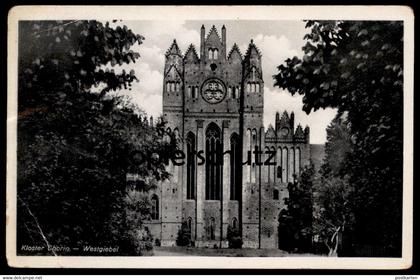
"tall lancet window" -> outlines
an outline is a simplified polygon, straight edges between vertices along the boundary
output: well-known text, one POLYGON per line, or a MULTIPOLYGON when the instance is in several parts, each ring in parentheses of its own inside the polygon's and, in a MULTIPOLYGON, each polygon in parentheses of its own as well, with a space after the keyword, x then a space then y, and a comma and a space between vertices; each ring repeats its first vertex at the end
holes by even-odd
POLYGON ((218 50, 216 49, 214 49, 213 54, 213 59, 218 59, 218 50))
POLYGON ((241 152, 239 148, 239 136, 237 133, 233 133, 230 140, 230 149, 231 153, 230 158, 230 199, 233 200, 239 200, 241 193, 241 189, 239 184, 239 180, 241 175, 242 170, 241 169, 241 163, 240 154, 241 152))
POLYGON ((206 200, 220 200, 221 196, 222 176, 222 159, 223 161, 222 146, 221 133, 219 127, 215 123, 211 123, 208 127, 206 131, 206 200))
POLYGON ((195 162, 195 135, 191 132, 190 131, 187 135, 186 141, 187 149, 187 199, 195 199, 195 167, 196 169, 195 162))
POLYGON ((189 99, 192 98, 191 86, 188 86, 187 94, 187 98, 189 99))
POLYGON ((151 212, 151 219, 154 220, 158 220, 159 218, 159 199, 157 195, 155 194, 154 194, 151 199, 151 205, 152 203, 151 212))
POLYGON ((215 227, 216 229, 215 219, 212 217, 211 216, 208 230, 209 239, 211 240, 215 240, 215 227))

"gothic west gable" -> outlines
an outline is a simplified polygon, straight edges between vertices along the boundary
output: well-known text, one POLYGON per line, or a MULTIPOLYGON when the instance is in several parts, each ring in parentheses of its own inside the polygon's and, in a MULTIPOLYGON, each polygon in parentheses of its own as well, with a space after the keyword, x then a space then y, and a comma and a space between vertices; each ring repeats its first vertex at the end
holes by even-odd
POLYGON ((263 126, 264 102, 263 55, 252 40, 243 56, 238 46, 234 43, 227 54, 226 38, 227 34, 225 26, 221 27, 221 34, 213 25, 207 34, 203 25, 200 31, 200 43, 199 54, 193 45, 189 46, 184 56, 174 39, 166 54, 163 82, 163 116, 167 123, 167 129, 177 137, 179 147, 186 154, 202 151, 207 163, 199 166, 197 157, 188 157, 184 165, 175 167, 171 162, 166 168, 173 176, 161 184, 160 188, 154 193, 158 214, 151 221, 146 223, 154 236, 161 241, 162 246, 175 246, 177 234, 183 222, 187 223, 195 246, 204 247, 228 247, 227 236, 228 226, 240 229, 244 247, 278 248, 278 218, 284 206, 284 200, 287 196, 287 183, 292 182, 302 166, 309 162, 309 128, 303 130, 301 126, 294 128, 294 114, 284 113, 282 117, 277 113, 274 127, 270 125, 267 131, 263 126), (248 153, 254 154, 255 148, 262 150, 278 151, 275 156, 276 165, 268 167, 259 167, 252 156, 248 163, 248 153), (209 165, 213 152, 230 151, 221 158, 223 165, 209 165), (240 151, 241 140, 243 144, 240 151))

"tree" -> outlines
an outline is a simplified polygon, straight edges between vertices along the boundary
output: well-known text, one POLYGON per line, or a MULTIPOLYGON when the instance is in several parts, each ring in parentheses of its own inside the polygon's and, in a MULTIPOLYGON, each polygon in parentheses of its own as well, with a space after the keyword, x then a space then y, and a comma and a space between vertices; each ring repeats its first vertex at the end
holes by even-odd
POLYGON ((327 139, 324 162, 320 171, 320 177, 315 180, 314 189, 314 221, 313 225, 315 238, 315 243, 322 243, 327 247, 329 256, 336 256, 343 251, 343 234, 352 232, 354 220, 353 212, 350 201, 353 190, 349 182, 349 177, 346 173, 346 163, 347 156, 352 150, 352 146, 345 116, 338 115, 327 128, 327 139))
POLYGON ((282 210, 279 219, 279 240, 281 240, 279 246, 280 248, 288 251, 297 250, 303 252, 308 252, 311 250, 312 228, 312 188, 315 172, 313 164, 305 166, 298 180, 288 184, 289 197, 284 200, 287 208, 282 210))
MULTIPOLYGON (((27 244, 42 245, 56 245, 81 248, 86 245, 94 245, 120 247, 118 254, 134 255, 141 254, 137 241, 130 232, 134 224, 141 225, 141 220, 134 220, 133 212, 140 211, 141 216, 147 215, 147 210, 138 203, 129 203, 126 182, 126 173, 135 173, 143 178, 166 179, 169 175, 165 170, 165 163, 174 149, 174 141, 164 141, 164 124, 162 119, 152 126, 144 119, 140 109, 133 105, 127 106, 127 100, 117 94, 118 89, 127 88, 137 79, 133 71, 117 73, 113 66, 134 62, 139 58, 139 54, 130 50, 131 46, 142 43, 143 37, 134 33, 125 26, 112 28, 108 23, 104 24, 94 21, 33 21, 19 23, 18 137, 18 178, 17 183, 18 205, 17 213, 18 221, 18 254, 21 245, 27 244)), ((146 180, 142 192, 152 187, 146 180)), ((66 254, 52 250, 52 254, 66 254)))
POLYGON ((366 254, 374 256, 401 256, 402 196, 402 175, 403 83, 403 22, 355 21, 307 21, 306 26, 310 31, 305 37, 306 43, 303 48, 304 54, 302 58, 286 59, 285 64, 278 67, 279 73, 274 77, 276 86, 286 89, 292 94, 303 94, 303 110, 308 114, 313 110, 329 107, 337 108, 339 114, 346 114, 352 146, 352 152, 346 156, 346 163, 349 183, 354 190, 351 202, 355 217, 355 242, 359 250, 358 255, 366 254))

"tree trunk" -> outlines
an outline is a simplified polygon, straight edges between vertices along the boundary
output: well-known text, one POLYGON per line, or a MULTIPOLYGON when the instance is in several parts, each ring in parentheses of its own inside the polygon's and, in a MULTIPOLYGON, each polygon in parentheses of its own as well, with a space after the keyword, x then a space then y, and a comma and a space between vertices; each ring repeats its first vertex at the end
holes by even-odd
POLYGON ((339 241, 339 236, 338 234, 341 228, 342 227, 338 227, 331 238, 331 245, 330 247, 327 243, 329 242, 324 242, 326 243, 329 250, 328 256, 331 257, 337 257, 337 252, 339 241))

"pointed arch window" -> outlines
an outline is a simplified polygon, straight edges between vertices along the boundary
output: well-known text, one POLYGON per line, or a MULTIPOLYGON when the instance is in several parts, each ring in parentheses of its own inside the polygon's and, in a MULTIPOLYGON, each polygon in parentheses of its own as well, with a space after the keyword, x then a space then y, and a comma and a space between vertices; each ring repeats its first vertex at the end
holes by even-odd
POLYGON ((289 168, 288 172, 289 174, 289 182, 293 182, 294 178, 295 170, 294 171, 295 165, 294 161, 295 157, 294 149, 292 146, 289 150, 289 158, 288 156, 289 168))
POLYGON ((282 169, 281 165, 279 166, 277 166, 277 179, 278 177, 281 181, 282 175, 282 169))
MULTIPOLYGON (((255 145, 256 147, 258 143, 257 140, 257 132, 255 128, 254 128, 251 133, 251 143, 252 143, 251 147, 252 151, 255 151, 255 145)), ((252 162, 251 169, 251 183, 255 183, 256 181, 258 170, 258 168, 256 168, 255 162, 252 162)), ((259 155, 259 162, 261 162, 261 155, 259 155)))
POLYGON ((213 51, 214 50, 210 49, 208 51, 208 57, 209 59, 213 59, 213 51))
POLYGON ((155 194, 154 194, 151 199, 151 218, 153 220, 158 220, 159 218, 159 199, 157 195, 155 194))
POLYGON ((232 219, 232 227, 233 229, 237 229, 238 227, 238 221, 236 217, 232 219))
POLYGON ((190 217, 188 217, 187 222, 187 226, 190 232, 192 231, 192 218, 190 217))
POLYGON ((298 148, 300 147, 296 148, 295 153, 295 174, 299 176, 300 174, 300 167, 301 157, 300 148, 298 148))
POLYGON ((205 196, 206 200, 220 200, 221 196, 222 176, 222 159, 223 161, 221 132, 219 127, 215 123, 211 123, 208 127, 206 131, 206 186, 205 184, 206 195, 205 196))
POLYGON ((194 98, 197 99, 198 98, 199 88, 198 86, 195 87, 195 91, 194 98))
POLYGON ((287 183, 288 181, 288 150, 285 146, 283 149, 282 156, 282 165, 283 169, 282 172, 282 181, 283 183, 287 183))
POLYGON ((238 99, 239 97, 239 88, 237 87, 233 87, 232 94, 232 98, 234 99, 238 99))
POLYGON ((191 132, 190 131, 187 135, 186 141, 187 145, 187 199, 195 199, 195 171, 196 167, 195 158, 195 135, 191 132))
POLYGON ((215 220, 212 216, 210 219, 209 228, 209 239, 211 240, 215 240, 215 229, 216 225, 215 220))
POLYGON ((193 99, 197 99, 198 97, 198 93, 199 91, 198 86, 193 86, 192 89, 192 97, 193 99))
POLYGON ((219 50, 215 49, 213 51, 213 59, 218 59, 218 51, 219 50))
POLYGON ((191 86, 188 86, 187 93, 187 97, 188 99, 193 97, 192 96, 191 86))
POLYGON ((275 200, 279 200, 279 190, 275 189, 273 191, 273 199, 275 200))
POLYGON ((256 82, 248 82, 247 85, 247 92, 255 93, 259 93, 261 89, 260 88, 260 84, 256 82))
POLYGON ((233 200, 240 200, 241 190, 239 182, 242 170, 241 168, 241 164, 240 153, 241 153, 239 145, 239 136, 237 133, 233 133, 230 140, 230 152, 231 150, 230 159, 230 199, 233 200))

